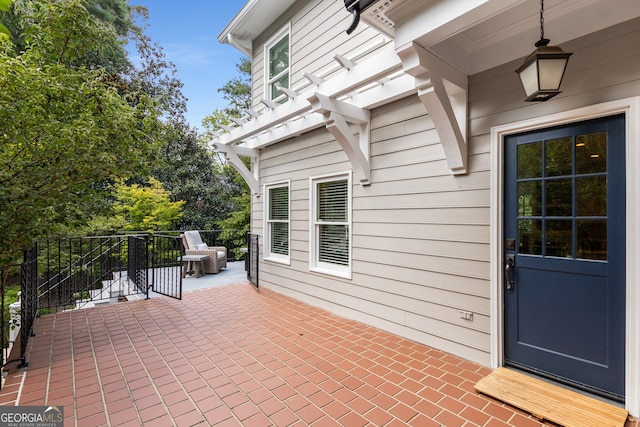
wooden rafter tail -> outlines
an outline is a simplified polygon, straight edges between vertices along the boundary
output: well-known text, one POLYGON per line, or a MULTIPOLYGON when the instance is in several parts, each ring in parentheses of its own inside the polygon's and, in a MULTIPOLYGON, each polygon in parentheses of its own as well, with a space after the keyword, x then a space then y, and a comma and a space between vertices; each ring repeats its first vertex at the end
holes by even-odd
POLYGON ((348 70, 352 69, 357 65, 356 62, 349 59, 341 55, 337 54, 334 54, 334 59, 339 63, 341 67, 348 70))

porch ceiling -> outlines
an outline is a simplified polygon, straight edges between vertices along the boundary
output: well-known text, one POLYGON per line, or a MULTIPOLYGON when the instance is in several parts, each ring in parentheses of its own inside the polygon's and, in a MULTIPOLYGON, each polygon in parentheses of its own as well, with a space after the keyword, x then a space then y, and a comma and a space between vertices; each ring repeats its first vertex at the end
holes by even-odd
MULTIPOLYGON (((387 15, 395 22, 395 46, 400 47, 413 40, 467 75, 472 75, 499 65, 524 57, 534 50, 534 43, 540 38, 539 1, 531 0, 475 0, 453 1, 413 0, 410 6, 400 1, 395 10, 388 11, 387 15), (465 12, 459 16, 447 19, 459 10, 465 12)), ((550 39, 555 46, 586 35, 640 16, 640 3, 636 0, 546 0, 544 18, 545 37, 550 39)))

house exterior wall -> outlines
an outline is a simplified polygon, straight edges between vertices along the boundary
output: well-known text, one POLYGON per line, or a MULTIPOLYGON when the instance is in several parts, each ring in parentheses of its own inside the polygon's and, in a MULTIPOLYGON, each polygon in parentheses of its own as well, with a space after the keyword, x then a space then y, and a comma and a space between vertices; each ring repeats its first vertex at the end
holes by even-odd
POLYGON ((257 39, 253 42, 252 75, 252 85, 253 103, 256 110, 261 109, 260 100, 265 97, 264 77, 265 73, 264 62, 264 47, 271 37, 286 26, 291 25, 291 38, 290 53, 291 75, 290 88, 300 92, 310 86, 310 82, 303 76, 305 72, 324 78, 330 77, 341 68, 333 58, 336 53, 348 58, 364 59, 386 43, 390 43, 390 39, 381 35, 376 31, 364 25, 359 26, 358 30, 350 36, 345 33, 351 21, 350 15, 345 11, 343 2, 335 1, 311 0, 313 1, 298 2, 257 39))
MULTIPOLYGON (((489 361, 488 246, 489 239, 488 174, 488 146, 473 147, 470 159, 470 174, 462 176, 451 175, 432 123, 417 97, 409 97, 372 111, 371 149, 371 186, 353 185, 352 280, 309 272, 309 177, 348 170, 352 167, 338 144, 324 128, 263 150, 260 159, 260 181, 263 185, 291 178, 291 266, 265 261, 261 265, 261 285, 349 317, 357 319, 485 364, 489 361), (460 310, 473 313, 473 322, 461 319, 460 310)), ((262 198, 255 198, 253 209, 253 232, 263 234, 262 198)))
MULTIPOLYGON (((290 265, 261 260, 260 285, 312 304, 488 366, 491 359, 490 241, 491 179, 491 134, 492 127, 598 103, 640 95, 640 21, 636 20, 578 40, 562 47, 574 52, 563 86, 563 93, 550 102, 525 104, 522 90, 514 71, 520 63, 510 63, 470 77, 469 98, 469 145, 468 174, 452 175, 432 122, 416 95, 371 110, 371 185, 362 187, 354 181, 352 191, 352 279, 347 279, 311 272, 309 268, 309 177, 351 170, 347 157, 328 131, 322 128, 261 150, 259 176, 261 186, 290 179, 291 230, 290 265), (463 319, 465 314, 472 314, 472 320, 463 319)), ((309 17, 316 13, 326 13, 339 29, 348 25, 338 2, 307 2, 295 12, 292 20, 293 78, 295 88, 303 71, 313 72, 329 65, 332 52, 342 53, 344 37, 322 38, 332 46, 321 54, 312 53, 320 34, 309 29, 309 17), (301 45, 295 38, 305 28, 306 41, 301 45), (301 47, 307 45, 308 56, 302 54, 301 47), (297 19, 305 20, 305 25, 298 25, 297 19)), ((253 197, 252 232, 263 235, 263 197, 253 197)), ((259 62, 262 49, 254 49, 254 79, 262 80, 259 62)), ((272 28, 276 31, 287 21, 283 20, 272 28)))

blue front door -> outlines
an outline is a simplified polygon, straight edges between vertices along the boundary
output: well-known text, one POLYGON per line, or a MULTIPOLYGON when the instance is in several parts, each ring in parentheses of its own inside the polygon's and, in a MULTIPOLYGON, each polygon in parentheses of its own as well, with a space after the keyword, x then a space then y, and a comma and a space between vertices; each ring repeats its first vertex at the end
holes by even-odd
POLYGON ((613 116, 508 137, 505 141, 505 244, 504 265, 505 363, 619 400, 624 400, 625 344, 625 116, 613 116))

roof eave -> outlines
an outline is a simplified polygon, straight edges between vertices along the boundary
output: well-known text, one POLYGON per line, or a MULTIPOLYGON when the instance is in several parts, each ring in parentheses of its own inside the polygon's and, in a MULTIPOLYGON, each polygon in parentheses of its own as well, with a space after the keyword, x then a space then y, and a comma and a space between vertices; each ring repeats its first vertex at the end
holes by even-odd
POLYGON ((218 41, 223 44, 229 44, 246 55, 252 56, 252 41, 263 32, 280 16, 289 8, 294 4, 296 0, 248 0, 241 10, 239 11, 218 36, 218 41))

